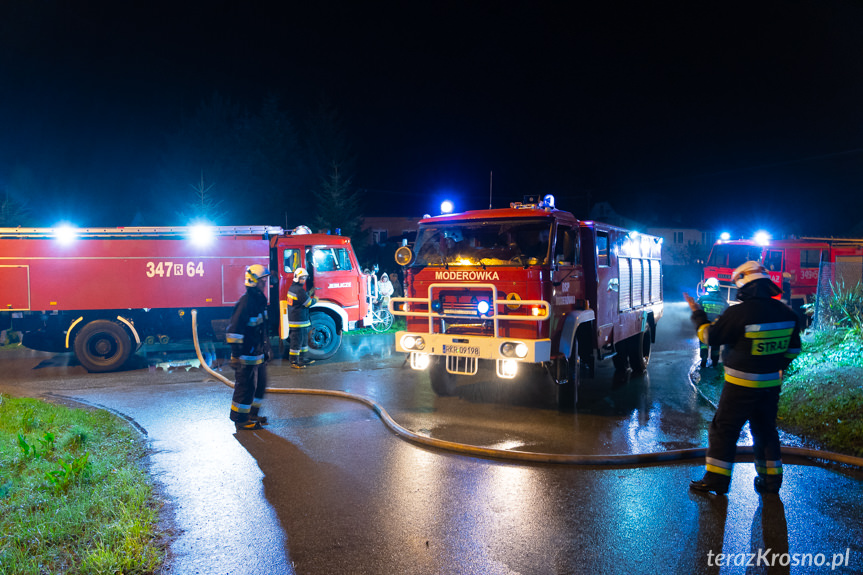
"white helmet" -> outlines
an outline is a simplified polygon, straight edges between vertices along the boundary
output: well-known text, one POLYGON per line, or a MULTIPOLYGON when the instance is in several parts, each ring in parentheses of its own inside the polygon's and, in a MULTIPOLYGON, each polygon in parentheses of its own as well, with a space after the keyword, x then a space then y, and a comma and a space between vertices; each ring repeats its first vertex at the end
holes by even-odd
POLYGON ((247 267, 245 271, 245 286, 249 287, 253 287, 257 285, 261 279, 268 277, 270 275, 270 271, 265 266, 258 264, 254 264, 247 267))
POLYGON ((757 279, 770 279, 764 267, 756 261, 748 261, 735 269, 731 278, 737 287, 741 288, 745 285, 757 279))
POLYGON ((714 292, 719 291, 720 287, 719 283, 717 278, 713 277, 706 280, 704 285, 706 292, 714 292))
POLYGON ((306 269, 301 267, 299 267, 294 270, 294 282, 300 282, 306 279, 309 275, 306 269))

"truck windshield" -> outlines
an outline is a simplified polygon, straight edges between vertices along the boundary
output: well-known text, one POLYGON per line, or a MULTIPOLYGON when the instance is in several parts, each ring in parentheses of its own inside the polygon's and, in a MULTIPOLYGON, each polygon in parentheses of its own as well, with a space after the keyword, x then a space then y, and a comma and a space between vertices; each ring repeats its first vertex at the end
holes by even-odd
POLYGON ((443 223, 439 225, 424 225, 420 227, 416 243, 416 257, 413 266, 488 266, 539 265, 547 262, 550 242, 551 222, 547 220, 490 220, 482 221, 443 223))
POLYGON ((736 268, 747 261, 761 261, 762 247, 758 246, 724 244, 719 244, 714 246, 709 257, 708 266, 731 268, 736 268))

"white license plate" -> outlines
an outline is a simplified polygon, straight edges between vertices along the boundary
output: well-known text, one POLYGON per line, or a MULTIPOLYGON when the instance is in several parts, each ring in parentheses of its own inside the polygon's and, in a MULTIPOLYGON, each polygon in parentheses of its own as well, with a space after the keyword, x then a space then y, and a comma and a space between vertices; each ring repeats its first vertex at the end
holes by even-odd
POLYGON ((442 347, 442 353, 445 355, 449 355, 473 357, 478 357, 480 354, 480 350, 479 346, 464 344, 444 344, 442 347))

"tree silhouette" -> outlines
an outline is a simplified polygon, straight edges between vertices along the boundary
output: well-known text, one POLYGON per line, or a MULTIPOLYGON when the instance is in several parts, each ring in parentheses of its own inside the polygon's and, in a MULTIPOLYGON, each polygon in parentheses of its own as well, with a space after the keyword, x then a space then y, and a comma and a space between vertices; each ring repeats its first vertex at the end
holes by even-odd
POLYGON ((30 211, 24 202, 19 201, 10 194, 8 190, 4 190, 0 196, 0 227, 13 227, 24 226, 30 223, 30 211))
POLYGON ((329 176, 322 184, 316 195, 319 203, 318 214, 314 222, 317 230, 331 230, 334 234, 336 229, 340 229, 341 235, 351 237, 355 244, 361 232, 362 216, 359 207, 359 194, 351 190, 351 178, 342 178, 339 165, 333 161, 329 176))

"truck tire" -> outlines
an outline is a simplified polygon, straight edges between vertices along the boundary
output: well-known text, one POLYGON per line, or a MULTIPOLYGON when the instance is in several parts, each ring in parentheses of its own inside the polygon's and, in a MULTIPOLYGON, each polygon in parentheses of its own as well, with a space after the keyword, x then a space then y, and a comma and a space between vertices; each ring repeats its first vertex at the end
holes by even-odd
POLYGON ((455 396, 457 385, 456 375, 448 372, 446 368, 446 357, 432 357, 429 369, 429 374, 431 386, 436 395, 441 396, 455 396))
POLYGON ((330 358, 336 353, 340 346, 341 337, 336 328, 334 320, 328 314, 321 312, 312 312, 310 315, 311 326, 309 330, 308 342, 309 348, 309 357, 314 360, 322 360, 330 358))
POLYGON ((99 373, 113 371, 121 368, 127 361, 131 353, 132 346, 130 337, 123 327, 112 321, 104 320, 96 320, 88 323, 82 327, 75 337, 74 346, 75 353, 81 365, 91 372, 99 373))
POLYGON ((644 373, 647 368, 649 362, 651 349, 651 342, 650 331, 646 330, 629 338, 627 351, 629 356, 629 364, 635 374, 639 374, 644 373))
POLYGON ((567 376, 567 382, 558 385, 557 401, 558 407, 561 411, 570 411, 575 409, 577 402, 581 370, 581 361, 578 352, 577 338, 573 345, 570 358, 567 362, 568 371, 567 376))

